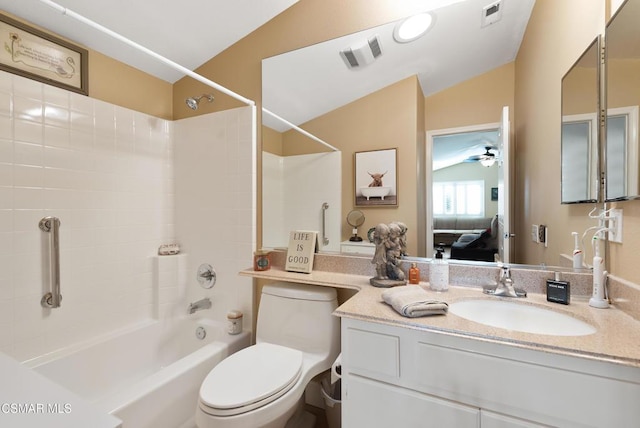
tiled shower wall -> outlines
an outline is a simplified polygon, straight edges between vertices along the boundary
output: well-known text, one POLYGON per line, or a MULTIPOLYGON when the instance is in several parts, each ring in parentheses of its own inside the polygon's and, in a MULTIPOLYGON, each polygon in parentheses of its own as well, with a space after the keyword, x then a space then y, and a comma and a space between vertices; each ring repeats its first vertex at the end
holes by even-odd
POLYGON ((22 360, 154 316, 153 257, 161 243, 174 241, 173 123, 0 71, 0 351, 22 360), (44 262, 48 256, 48 234, 39 231, 38 221, 49 214, 60 218, 62 308, 44 310, 39 303, 43 292, 44 262))
POLYGON ((209 317, 223 321, 228 310, 239 309, 243 311, 245 328, 252 328, 252 279, 238 276, 238 272, 252 266, 252 252, 255 247, 256 155, 254 113, 251 107, 242 107, 181 120, 174 123, 176 207, 176 229, 181 245, 188 254, 187 269, 189 281, 186 288, 187 300, 191 302, 207 297, 212 299, 212 308, 196 315, 209 317), (195 279, 198 266, 203 263, 211 264, 217 273, 217 284, 211 289, 202 289, 195 279))

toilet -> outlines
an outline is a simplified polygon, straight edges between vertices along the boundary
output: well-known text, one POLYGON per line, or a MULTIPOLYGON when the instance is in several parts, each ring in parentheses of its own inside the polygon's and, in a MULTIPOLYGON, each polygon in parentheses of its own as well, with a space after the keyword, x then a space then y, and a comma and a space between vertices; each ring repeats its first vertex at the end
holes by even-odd
POLYGON ((282 428, 304 404, 304 392, 310 380, 317 375, 329 369, 339 354, 340 346, 340 328, 339 319, 331 314, 337 307, 337 296, 334 288, 294 283, 276 283, 263 286, 256 328, 256 344, 233 354, 222 361, 212 369, 201 385, 195 420, 198 428, 244 428, 251 427, 282 428))

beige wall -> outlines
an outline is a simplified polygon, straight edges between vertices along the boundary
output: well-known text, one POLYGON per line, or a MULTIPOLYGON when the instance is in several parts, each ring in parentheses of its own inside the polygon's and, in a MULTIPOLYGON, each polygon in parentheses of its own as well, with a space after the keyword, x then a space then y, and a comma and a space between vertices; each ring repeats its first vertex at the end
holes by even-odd
POLYGON ((515 64, 512 62, 427 97, 425 101, 425 121, 427 130, 434 130, 482 124, 500 122, 502 106, 509 106, 511 111, 511 120, 513 120, 515 77, 515 64))
POLYGON ((263 126, 262 129, 262 150, 280 156, 284 156, 283 147, 283 134, 277 131, 267 127, 263 126))
POLYGON ((514 191, 517 245, 516 260, 520 263, 557 265, 559 253, 570 253, 574 247, 570 231, 581 232, 594 223, 587 219, 587 213, 592 209, 593 205, 560 205, 560 161, 561 81, 562 77, 604 27, 604 0, 537 0, 516 60, 515 75, 515 149, 516 157, 515 168, 516 178, 514 191), (547 247, 534 243, 528 238, 531 224, 544 224, 548 226, 551 239, 547 247))
POLYGON ((124 107, 165 119, 173 119, 172 111, 173 89, 172 84, 143 72, 92 50, 89 55, 89 96, 124 107))

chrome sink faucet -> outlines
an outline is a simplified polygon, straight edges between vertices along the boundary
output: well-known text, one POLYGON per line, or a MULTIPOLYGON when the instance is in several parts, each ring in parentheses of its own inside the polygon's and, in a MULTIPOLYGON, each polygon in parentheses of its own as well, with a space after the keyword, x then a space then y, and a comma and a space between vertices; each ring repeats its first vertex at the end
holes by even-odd
POLYGON ((195 313, 197 311, 211 308, 212 304, 210 298, 205 298, 189 304, 188 313, 191 314, 195 313))
POLYGON ((502 266, 499 280, 496 288, 486 288, 482 291, 487 294, 491 294, 496 296, 509 297, 526 297, 527 295, 526 291, 522 289, 514 287, 510 271, 508 266, 502 266))

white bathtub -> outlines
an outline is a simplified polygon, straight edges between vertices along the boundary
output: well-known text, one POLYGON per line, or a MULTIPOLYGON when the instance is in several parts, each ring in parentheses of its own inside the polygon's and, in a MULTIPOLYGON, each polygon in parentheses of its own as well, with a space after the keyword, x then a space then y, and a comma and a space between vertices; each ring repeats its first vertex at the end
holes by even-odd
POLYGON ((361 187, 360 190, 363 196, 368 200, 372 197, 380 197, 384 201, 384 197, 389 195, 391 191, 391 187, 361 187))
POLYGON ((251 336, 247 332, 237 335, 227 335, 223 324, 209 320, 184 318, 176 321, 148 321, 91 343, 67 348, 24 362, 28 366, 115 416, 123 420, 123 428, 179 428, 192 420, 196 408, 200 385, 210 370, 225 357, 249 345, 251 336), (207 331, 206 338, 201 340, 196 337, 196 329, 201 326, 207 331))

